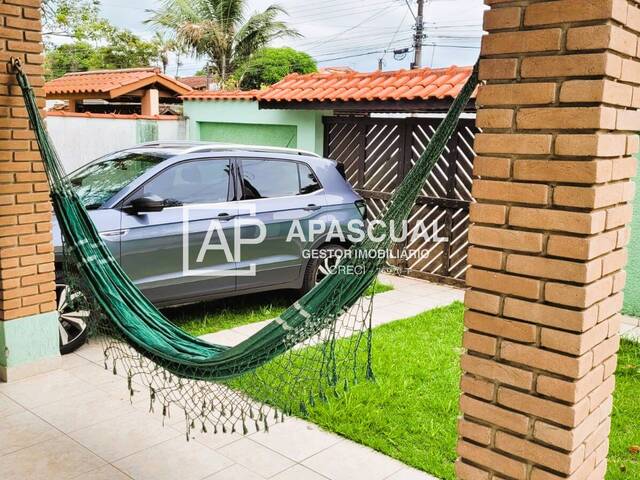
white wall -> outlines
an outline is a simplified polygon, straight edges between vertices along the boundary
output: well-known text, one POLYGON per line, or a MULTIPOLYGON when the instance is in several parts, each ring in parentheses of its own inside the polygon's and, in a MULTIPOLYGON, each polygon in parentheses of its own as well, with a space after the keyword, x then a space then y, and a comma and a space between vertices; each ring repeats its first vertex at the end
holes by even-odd
POLYGON ((99 118, 64 116, 48 116, 46 120, 49 133, 65 168, 68 173, 99 157, 114 151, 134 146, 146 140, 186 140, 186 123, 183 119, 175 120, 145 120, 125 118, 99 118), (140 138, 141 124, 152 122, 157 123, 157 138, 140 138))

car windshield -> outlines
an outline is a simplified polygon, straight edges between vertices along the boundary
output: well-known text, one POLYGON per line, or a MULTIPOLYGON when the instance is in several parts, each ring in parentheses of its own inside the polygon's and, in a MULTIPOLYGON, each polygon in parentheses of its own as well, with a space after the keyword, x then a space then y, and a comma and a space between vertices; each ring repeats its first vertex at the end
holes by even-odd
POLYGON ((102 206, 106 201, 148 170, 166 159, 169 155, 156 152, 120 152, 104 159, 81 168, 70 174, 69 178, 76 192, 87 209, 96 209, 102 206))

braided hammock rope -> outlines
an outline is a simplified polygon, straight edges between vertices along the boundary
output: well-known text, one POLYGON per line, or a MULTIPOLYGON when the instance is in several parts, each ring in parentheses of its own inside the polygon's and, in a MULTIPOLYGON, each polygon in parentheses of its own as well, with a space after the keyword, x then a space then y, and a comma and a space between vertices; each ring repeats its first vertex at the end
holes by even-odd
POLYGON ((403 221, 407 219, 426 180, 455 130, 460 116, 478 83, 477 67, 459 94, 422 155, 392 197, 371 238, 385 238, 378 242, 368 239, 351 247, 351 254, 342 260, 341 265, 358 267, 359 275, 348 268, 342 268, 331 274, 279 316, 247 339, 232 347, 212 344, 189 335, 169 321, 140 291, 127 276, 105 245, 66 175, 47 133, 32 89, 19 64, 14 62, 13 67, 41 153, 49 183, 54 210, 63 237, 66 260, 85 299, 91 303, 90 329, 103 343, 106 369, 110 361, 116 374, 118 363, 124 367, 130 392, 148 388, 151 411, 158 402, 167 416, 171 405, 176 405, 184 411, 188 428, 199 422, 204 430, 213 425, 213 431, 235 431, 237 422, 246 433, 248 423, 255 423, 255 429, 268 428, 266 411, 274 404, 286 413, 303 412, 318 399, 323 399, 363 377, 372 378, 371 357, 371 296, 364 295, 385 264, 385 259, 369 253, 389 250, 392 238, 400 235, 403 221))

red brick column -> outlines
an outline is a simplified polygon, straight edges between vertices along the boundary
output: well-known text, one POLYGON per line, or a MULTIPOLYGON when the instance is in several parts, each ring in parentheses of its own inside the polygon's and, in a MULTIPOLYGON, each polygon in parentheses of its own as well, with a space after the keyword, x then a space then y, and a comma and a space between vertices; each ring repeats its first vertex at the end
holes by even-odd
POLYGON ((640 124, 640 62, 637 58, 640 6, 637 1, 615 0, 510 1, 486 0, 491 9, 486 12, 480 71, 485 84, 478 93, 478 125, 485 132, 477 137, 473 194, 477 201, 471 208, 470 248, 465 324, 462 389, 457 471, 459 479, 600 480, 605 475, 620 314, 628 233, 634 189, 635 162, 640 124))
POLYGON ((43 104, 43 64, 40 18, 40 0, 0 0, 0 133, 0 343, 3 350, 0 355, 0 377, 6 377, 6 368, 39 360, 39 354, 48 355, 51 339, 47 339, 46 345, 39 345, 37 322, 42 319, 38 316, 55 310, 53 250, 51 239, 51 211, 48 188, 40 156, 27 120, 27 115, 19 89, 7 65, 10 56, 20 58, 43 104), (35 326, 30 326, 33 341, 30 352, 25 352, 20 324, 25 318, 35 319, 35 326))

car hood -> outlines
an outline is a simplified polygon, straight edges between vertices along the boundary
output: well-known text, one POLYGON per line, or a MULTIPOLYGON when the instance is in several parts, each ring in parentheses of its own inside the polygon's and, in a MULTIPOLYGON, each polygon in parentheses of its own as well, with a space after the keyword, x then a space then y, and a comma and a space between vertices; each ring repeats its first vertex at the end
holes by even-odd
MULTIPOLYGON (((119 210, 111 209, 97 209, 88 211, 89 216, 99 232, 101 233, 119 229, 121 213, 119 210)), ((54 214, 52 221, 52 229, 54 249, 56 254, 62 254, 62 236, 58 220, 54 214)))

